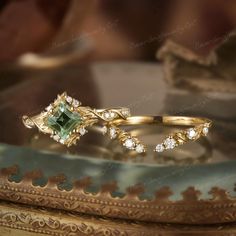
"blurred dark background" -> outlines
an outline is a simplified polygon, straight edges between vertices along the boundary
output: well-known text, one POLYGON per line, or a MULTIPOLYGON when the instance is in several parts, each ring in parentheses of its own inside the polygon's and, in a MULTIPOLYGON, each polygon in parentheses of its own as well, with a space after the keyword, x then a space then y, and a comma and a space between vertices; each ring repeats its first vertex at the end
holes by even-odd
POLYGON ((232 0, 206 0, 202 1, 196 0, 124 0, 39 0, 1 0, 0 5, 0 62, 10 62, 15 60, 19 56, 27 52, 31 52, 44 53, 59 50, 83 39, 90 42, 89 56, 85 60, 129 59, 154 60, 156 52, 163 42, 169 39, 172 39, 200 55, 206 55, 220 43, 226 39, 228 34, 236 27, 236 1, 232 0))

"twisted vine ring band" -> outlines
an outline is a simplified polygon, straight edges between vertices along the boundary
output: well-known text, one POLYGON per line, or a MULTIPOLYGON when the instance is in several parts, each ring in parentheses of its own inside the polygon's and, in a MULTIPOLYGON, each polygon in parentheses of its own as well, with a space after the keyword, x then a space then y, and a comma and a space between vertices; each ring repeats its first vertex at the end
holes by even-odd
POLYGON ((81 103, 77 100, 69 96, 64 92, 63 94, 59 95, 56 100, 52 103, 43 111, 39 114, 31 117, 25 115, 21 118, 24 124, 27 128, 37 127, 39 131, 50 135, 54 140, 63 144, 69 146, 76 144, 80 137, 87 133, 86 128, 96 123, 101 122, 110 122, 118 119, 122 120, 127 118, 130 114, 130 110, 127 108, 121 108, 97 109, 93 109, 89 107, 81 106, 81 103))
POLYGON ((132 136, 130 132, 125 131, 118 126, 141 125, 148 125, 152 124, 168 126, 187 126, 188 128, 172 133, 165 138, 162 142, 156 145, 154 151, 158 152, 162 152, 165 150, 172 149, 189 141, 194 141, 202 136, 206 136, 212 124, 212 121, 206 118, 193 117, 177 116, 131 116, 124 120, 118 119, 107 123, 104 127, 105 133, 109 134, 111 139, 118 139, 122 145, 128 149, 137 151, 138 153, 142 153, 146 151, 146 148, 144 144, 142 144, 138 137, 132 136))

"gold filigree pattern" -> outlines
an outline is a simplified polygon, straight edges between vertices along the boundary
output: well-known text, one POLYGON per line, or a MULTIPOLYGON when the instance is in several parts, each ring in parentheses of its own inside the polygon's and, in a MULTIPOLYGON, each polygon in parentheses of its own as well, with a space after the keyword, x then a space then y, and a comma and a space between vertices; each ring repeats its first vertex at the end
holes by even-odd
MULTIPOLYGON (((168 236, 173 235, 177 236, 188 235, 198 235, 211 236, 230 236, 235 235, 236 230, 236 226, 234 225, 209 226, 193 226, 164 224, 137 222, 114 219, 109 219, 80 214, 76 214, 55 210, 48 210, 37 207, 22 206, 10 203, 0 202, 0 226, 6 228, 10 228, 14 230, 20 230, 32 233, 57 236, 74 236, 78 235, 99 236, 146 236, 144 235, 153 236, 168 236)), ((1 227, 0 232, 1 234, 1 227)))

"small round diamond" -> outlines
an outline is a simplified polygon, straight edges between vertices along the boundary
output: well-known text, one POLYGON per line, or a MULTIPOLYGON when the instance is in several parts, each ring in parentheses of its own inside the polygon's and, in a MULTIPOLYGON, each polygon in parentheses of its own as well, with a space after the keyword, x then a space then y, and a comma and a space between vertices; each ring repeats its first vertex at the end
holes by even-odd
POLYGON ((124 117, 129 117, 130 115, 130 111, 128 110, 123 110, 122 113, 124 117))
POLYGON ((103 114, 105 119, 107 120, 111 120, 115 118, 116 114, 115 113, 111 111, 108 111, 103 114))
POLYGON ((51 104, 47 107, 46 106, 46 111, 50 112, 52 109, 53 108, 51 104))
POLYGON ((110 113, 109 112, 105 112, 103 115, 105 119, 110 119, 110 113))
POLYGON ((132 149, 133 148, 135 144, 133 140, 131 139, 126 139, 124 143, 124 146, 129 149, 132 149))
POLYGON ((173 138, 169 137, 170 138, 166 138, 164 142, 165 148, 168 149, 172 149, 176 146, 176 142, 173 138))
POLYGON ((61 144, 65 144, 65 140, 64 139, 60 139, 59 141, 61 144))
POLYGON ((110 116, 112 120, 113 119, 116 117, 116 113, 112 112, 110 112, 110 116))
POLYGON ((79 130, 80 135, 82 136, 86 134, 87 132, 87 130, 83 127, 82 126, 79 130))
POLYGON ((208 127, 204 127, 202 130, 202 133, 205 135, 207 135, 209 131, 209 128, 208 127))
POLYGON ((70 104, 71 104, 73 99, 71 98, 73 97, 67 96, 66 101, 70 104))
POLYGON ((138 144, 136 147, 136 152, 141 153, 143 153, 145 150, 143 145, 142 144, 138 144))
POLYGON ((107 132, 108 131, 107 126, 103 126, 102 129, 102 133, 104 136, 107 132))
POLYGON ((78 107, 80 105, 79 101, 74 99, 72 104, 74 107, 78 107))
POLYGON ((112 139, 116 138, 117 134, 115 128, 110 128, 110 131, 109 129, 111 139, 112 139))
POLYGON ((187 132, 187 137, 190 139, 194 139, 196 137, 197 133, 193 128, 190 128, 187 132))
POLYGON ((135 145, 133 140, 130 138, 128 139, 126 139, 124 143, 124 146, 129 149, 132 149, 134 146, 135 145))
POLYGON ((60 139, 59 134, 58 136, 57 134, 53 136, 53 139, 58 142, 60 139))
POLYGON ((163 144, 158 144, 155 149, 156 152, 163 152, 164 151, 164 147, 163 144))

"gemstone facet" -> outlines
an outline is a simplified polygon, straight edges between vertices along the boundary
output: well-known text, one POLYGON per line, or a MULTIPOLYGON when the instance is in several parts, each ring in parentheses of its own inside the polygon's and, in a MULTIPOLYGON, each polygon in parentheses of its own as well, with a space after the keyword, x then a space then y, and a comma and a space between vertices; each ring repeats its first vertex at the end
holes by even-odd
POLYGON ((77 126, 82 123, 82 118, 80 114, 76 112, 71 112, 68 105, 64 102, 60 102, 54 109, 54 111, 52 115, 48 117, 47 122, 48 126, 60 137, 60 142, 65 142, 69 135, 74 129, 77 126))

